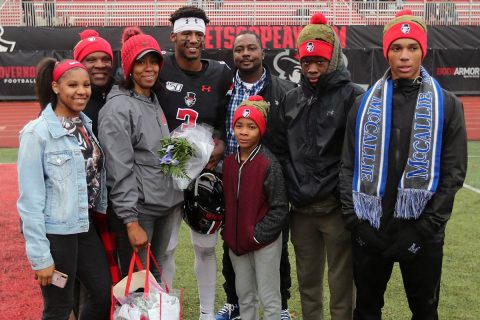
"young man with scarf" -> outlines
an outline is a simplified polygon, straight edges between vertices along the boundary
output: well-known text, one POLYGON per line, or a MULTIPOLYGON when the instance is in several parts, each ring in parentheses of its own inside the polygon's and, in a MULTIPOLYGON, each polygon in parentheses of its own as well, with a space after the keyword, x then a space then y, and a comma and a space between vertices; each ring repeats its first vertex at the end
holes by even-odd
MULTIPOLYGON (((270 104, 269 114, 278 112, 279 102, 285 93, 296 87, 295 83, 275 77, 263 62, 265 54, 260 40, 257 34, 252 31, 242 31, 236 36, 233 46, 233 59, 236 69, 234 77, 234 84, 227 111, 226 144, 225 157, 238 151, 238 143, 234 136, 233 123, 234 115, 241 102, 254 95, 261 95, 270 104)), ((234 320, 239 319, 239 312, 238 299, 235 287, 235 273, 230 259, 228 247, 224 241, 224 252, 222 262, 222 272, 225 278, 224 289, 228 300, 216 315, 216 320, 234 320)), ((282 302, 281 320, 291 320, 288 308, 288 300, 290 296, 291 279, 290 274, 290 264, 288 254, 289 227, 287 222, 282 230, 282 252, 280 266, 280 287, 282 302)), ((275 138, 271 135, 267 120, 267 129, 262 138, 262 143, 268 148, 275 138)))
POLYGON ((349 115, 342 159, 341 180, 342 204, 347 227, 352 233, 354 276, 357 292, 356 307, 353 319, 381 319, 381 311, 384 304, 384 294, 395 262, 399 263, 405 290, 413 319, 438 319, 437 309, 438 305, 444 241, 446 224, 451 215, 455 194, 462 186, 467 169, 467 142, 462 104, 453 94, 441 88, 421 64, 427 52, 427 30, 425 22, 407 9, 398 13, 394 19, 385 26, 383 36, 383 50, 390 67, 382 78, 358 100, 349 115))
POLYGON ((317 13, 311 19, 310 24, 304 27, 298 36, 297 43, 302 73, 301 86, 288 92, 280 105, 277 119, 273 118, 273 134, 276 138, 270 147, 281 163, 283 167, 289 199, 292 205, 291 224, 291 239, 295 250, 297 271, 303 318, 304 320, 323 319, 323 276, 326 262, 328 262, 328 280, 330 288, 330 312, 332 320, 348 320, 352 319, 354 289, 353 282, 350 235, 345 226, 342 216, 338 187, 338 179, 343 141, 347 115, 356 98, 364 91, 353 83, 343 61, 340 41, 332 28, 321 13, 317 13))

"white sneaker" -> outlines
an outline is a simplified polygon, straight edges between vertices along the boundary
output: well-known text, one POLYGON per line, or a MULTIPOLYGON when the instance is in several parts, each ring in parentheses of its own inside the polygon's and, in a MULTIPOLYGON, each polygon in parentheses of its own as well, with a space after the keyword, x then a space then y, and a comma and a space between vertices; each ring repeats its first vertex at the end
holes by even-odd
POLYGON ((291 320, 291 316, 288 310, 289 309, 285 309, 281 311, 281 316, 280 320, 291 320))
POLYGON ((200 320, 215 320, 215 315, 212 313, 201 313, 199 319, 200 320))
POLYGON ((215 320, 240 320, 241 318, 239 312, 239 305, 237 304, 233 304, 225 303, 225 305, 220 309, 215 318, 215 320))

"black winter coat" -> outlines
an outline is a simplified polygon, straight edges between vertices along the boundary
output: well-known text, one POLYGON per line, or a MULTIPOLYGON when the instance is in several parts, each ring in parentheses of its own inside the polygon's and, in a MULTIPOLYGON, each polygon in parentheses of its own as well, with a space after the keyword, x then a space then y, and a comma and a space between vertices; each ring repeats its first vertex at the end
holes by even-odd
MULTIPOLYGON (((382 215, 379 231, 387 237, 393 237, 400 229, 412 224, 428 242, 443 242, 446 223, 451 215, 455 194, 462 186, 465 178, 467 165, 467 143, 463 109, 461 102, 450 92, 443 90, 444 98, 444 119, 439 184, 436 192, 432 197, 418 220, 410 220, 398 219, 393 217, 399 182, 403 173, 408 157, 413 116, 420 85, 415 83, 411 80, 396 80, 394 84, 392 108, 392 120, 388 159, 388 173, 384 195, 382 202, 382 215)), ((341 182, 342 205, 347 228, 351 229, 358 221, 353 209, 352 192, 352 179, 353 179, 355 132, 357 114, 363 95, 357 100, 348 117, 342 161, 341 182)))
POLYGON ((275 139, 270 128, 270 119, 277 117, 280 110, 280 102, 284 97, 287 92, 293 89, 298 86, 296 84, 290 81, 282 79, 272 75, 271 74, 267 67, 265 67, 267 71, 267 82, 264 87, 259 93, 264 99, 264 100, 269 102, 270 106, 267 118, 267 127, 265 132, 262 138, 262 142, 268 149, 272 144, 275 139))
POLYGON ((343 68, 321 76, 316 86, 312 86, 306 78, 302 76, 301 85, 293 90, 289 91, 280 105, 278 116, 274 120, 273 128, 274 142, 270 147, 281 163, 283 167, 289 199, 295 207, 303 207, 324 199, 333 194, 338 198, 337 184, 347 115, 357 96, 363 93, 362 89, 350 80, 350 75, 347 69, 343 68))
POLYGON ((113 80, 106 86, 108 87, 104 90, 96 86, 92 85, 92 91, 90 99, 87 104, 83 112, 92 120, 92 129, 96 137, 98 137, 98 116, 101 109, 105 104, 107 96, 111 89, 113 85, 113 80))

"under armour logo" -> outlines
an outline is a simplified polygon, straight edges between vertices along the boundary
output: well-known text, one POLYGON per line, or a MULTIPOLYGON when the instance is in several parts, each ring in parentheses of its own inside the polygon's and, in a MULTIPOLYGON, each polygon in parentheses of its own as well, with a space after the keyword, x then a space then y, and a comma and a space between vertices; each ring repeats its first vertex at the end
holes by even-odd
POLYGON ((211 90, 211 86, 202 85, 201 87, 201 91, 204 92, 209 92, 210 94, 211 90))
POLYGON ((313 42, 308 42, 306 46, 306 50, 309 52, 313 52, 314 50, 314 46, 313 42))
MULTIPOLYGON (((185 22, 185 24, 189 24, 190 20, 191 19, 186 19, 185 22)), ((198 20, 195 18, 194 20, 194 24, 198 24, 198 20)))
POLYGON ((402 24, 401 28, 401 32, 405 34, 406 34, 410 33, 410 29, 411 29, 409 24, 407 23, 403 23, 405 24, 402 24))
POLYGON ((242 117, 247 118, 249 118, 250 113, 250 109, 245 109, 242 114, 242 117))
POLYGON ((359 246, 363 247, 366 243, 359 237, 357 237, 356 240, 359 245, 359 246))
POLYGON ((333 117, 335 112, 334 110, 330 110, 326 112, 326 115, 330 117, 333 117))
POLYGON ((411 243, 413 244, 408 248, 408 252, 409 251, 413 254, 415 254, 422 248, 415 243, 411 243))

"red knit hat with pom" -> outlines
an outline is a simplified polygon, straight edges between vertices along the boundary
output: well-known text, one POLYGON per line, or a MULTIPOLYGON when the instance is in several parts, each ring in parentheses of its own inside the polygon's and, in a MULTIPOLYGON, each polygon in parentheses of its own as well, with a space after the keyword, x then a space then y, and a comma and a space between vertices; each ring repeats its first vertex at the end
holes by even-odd
POLYGON ((310 18, 310 23, 303 28, 297 39, 297 43, 300 59, 309 56, 319 56, 331 61, 335 40, 335 35, 325 16, 321 13, 316 13, 310 18))
POLYGON ((261 137, 265 133, 266 127, 266 119, 268 112, 269 107, 269 103, 263 99, 263 97, 258 95, 254 95, 243 101, 239 106, 234 113, 232 125, 234 129, 237 121, 241 118, 247 118, 253 120, 256 124, 259 129, 261 137))
POLYGON ((79 34, 81 39, 76 45, 74 49, 74 60, 82 62, 84 59, 86 57, 92 53, 97 52, 104 52, 109 55, 109 56, 113 62, 113 54, 111 46, 106 40, 99 36, 99 34, 94 30, 88 29, 83 31, 79 34))
POLYGON ((158 43, 152 36, 144 34, 138 27, 130 27, 125 29, 122 35, 122 43, 121 56, 122 66, 124 74, 125 79, 128 79, 132 69, 134 61, 139 59, 143 57, 147 53, 153 52, 157 53, 160 58, 160 65, 164 64, 163 63, 163 58, 160 47, 158 43))
POLYGON ((405 9, 398 12, 393 20, 384 27, 383 36, 383 49, 385 58, 388 60, 388 52, 391 45, 396 40, 404 38, 412 39, 418 42, 422 51, 422 60, 427 55, 427 27, 425 21, 421 18, 414 16, 412 11, 409 9, 405 9))

